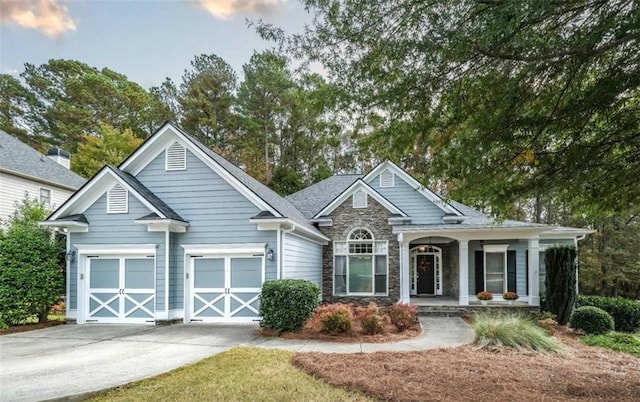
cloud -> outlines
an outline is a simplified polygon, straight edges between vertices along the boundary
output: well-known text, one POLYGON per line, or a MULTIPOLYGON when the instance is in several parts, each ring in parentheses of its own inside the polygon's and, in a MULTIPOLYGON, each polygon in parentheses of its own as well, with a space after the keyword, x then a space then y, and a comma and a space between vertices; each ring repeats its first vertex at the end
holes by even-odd
POLYGON ((25 28, 35 29, 40 31, 50 37, 58 37, 68 31, 72 31, 76 30, 76 26, 74 22, 68 14, 67 7, 59 0, 0 0, 0 24, 11 23, 17 24, 25 28))
POLYGON ((242 13, 251 13, 263 15, 273 12, 278 6, 287 2, 287 0, 200 0, 201 6, 214 16, 214 17, 225 20, 229 19, 233 14, 242 13))

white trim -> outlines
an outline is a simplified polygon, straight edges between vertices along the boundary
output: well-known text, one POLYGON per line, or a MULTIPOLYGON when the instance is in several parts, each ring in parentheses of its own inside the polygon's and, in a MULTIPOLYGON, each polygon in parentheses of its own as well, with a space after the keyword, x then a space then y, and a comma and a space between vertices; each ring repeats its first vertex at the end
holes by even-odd
POLYGON ((224 180, 237 190, 257 207, 261 210, 266 210, 271 212, 274 216, 281 217, 282 215, 270 205, 262 199, 247 186, 236 178, 223 167, 206 154, 187 137, 182 133, 180 129, 167 122, 159 129, 144 143, 119 166, 119 169, 126 171, 135 176, 147 166, 158 154, 164 150, 167 144, 171 141, 175 141, 176 137, 181 140, 182 145, 208 166, 224 180))
MULTIPOLYGON (((165 247, 164 251, 165 259, 165 292, 164 296, 165 306, 165 311, 168 312, 169 310, 169 286, 170 278, 169 274, 170 270, 169 264, 170 260, 170 231, 167 229, 165 236, 165 247)), ((156 287, 157 290, 157 286, 156 287)))
POLYGON ((158 246, 157 244, 124 244, 120 245, 110 244, 105 245, 101 244, 74 244, 78 251, 78 255, 98 254, 103 255, 125 255, 148 254, 152 253, 155 254, 158 246))
POLYGON ((502 253, 506 252, 509 246, 509 244, 493 244, 491 245, 485 245, 484 244, 483 249, 485 253, 489 252, 490 253, 502 253))
POLYGON ((64 214, 81 214, 92 205, 110 189, 115 181, 123 186, 128 192, 133 194, 144 206, 162 218, 167 218, 163 214, 150 203, 116 174, 111 169, 109 166, 105 166, 96 176, 80 190, 75 193, 64 203, 48 218, 46 222, 53 222, 64 214))
MULTIPOLYGON (((71 261, 66 258, 66 254, 65 252, 65 256, 66 274, 65 272, 66 280, 66 286, 65 313, 66 317, 69 317, 71 300, 71 295, 70 291, 71 283, 71 261)), ((65 237, 66 248, 66 252, 71 251, 71 241, 69 233, 61 232, 65 237)), ((75 257, 77 261, 77 256, 75 256, 75 257)))
POLYGON ((234 255, 257 254, 264 255, 266 251, 267 243, 237 243, 235 244, 184 244, 180 246, 184 249, 185 256, 200 255, 234 255))
POLYGON ((276 260, 277 268, 276 266, 277 272, 277 279, 281 279, 284 278, 284 249, 283 244, 284 242, 282 229, 278 228, 276 232, 276 247, 277 251, 276 260))
POLYGON ((60 228, 67 229, 59 232, 64 233, 84 233, 89 231, 89 225, 83 222, 65 221, 44 221, 42 222, 38 222, 38 226, 45 227, 49 227, 60 228))
POLYGON ((53 193, 52 189, 45 187, 39 186, 39 189, 38 200, 41 204, 42 203, 47 206, 47 207, 51 207, 53 198, 53 193), (48 201, 46 204, 43 203, 42 200, 42 191, 44 190, 49 192, 48 201))
POLYGON ((50 181, 45 179, 30 175, 20 172, 0 167, 0 173, 4 173, 33 181, 47 185, 53 187, 66 190, 75 191, 80 187, 67 185, 57 182, 50 181))
POLYGON ((339 206, 346 201, 348 197, 355 193, 356 191, 361 190, 373 198, 385 208, 392 213, 398 214, 404 217, 408 216, 401 210, 361 179, 358 179, 328 205, 312 218, 316 219, 324 215, 328 215, 332 212, 339 206))
POLYGON ((482 249, 483 251, 483 272, 484 290, 487 291, 487 253, 498 254, 503 254, 503 288, 499 295, 502 297, 502 294, 508 290, 508 265, 507 250, 509 246, 508 244, 502 244, 498 245, 484 245, 482 249))
POLYGON ((469 305, 469 245, 467 240, 458 240, 458 260, 459 272, 458 277, 459 285, 458 289, 459 293, 459 305, 469 305))
POLYGON ((313 232, 291 220, 292 219, 279 217, 280 218, 250 218, 249 222, 257 225, 257 229, 260 231, 268 231, 281 229, 287 232, 293 232, 306 239, 320 245, 327 245, 330 240, 328 237, 319 232, 313 232))
POLYGON ((387 169, 394 173, 412 187, 445 212, 448 213, 453 213, 460 216, 464 215, 450 205, 435 193, 428 189, 405 171, 391 161, 387 160, 377 166, 363 177, 362 180, 368 183, 381 172, 387 169))

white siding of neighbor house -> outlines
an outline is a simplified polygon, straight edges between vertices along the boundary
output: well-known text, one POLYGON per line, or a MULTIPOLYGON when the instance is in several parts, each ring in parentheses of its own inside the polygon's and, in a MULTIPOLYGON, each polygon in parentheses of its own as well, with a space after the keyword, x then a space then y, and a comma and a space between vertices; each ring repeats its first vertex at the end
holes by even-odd
POLYGON ((322 286, 322 246, 292 234, 286 233, 283 236, 283 246, 284 250, 283 257, 283 278, 292 279, 304 279, 312 282, 316 284, 320 287, 322 286))
POLYGON ((40 188, 45 188, 51 190, 51 204, 47 208, 52 211, 54 210, 70 197, 73 191, 55 186, 56 185, 47 184, 6 173, 0 171, 0 220, 5 221, 14 213, 16 205, 22 202, 27 194, 32 198, 38 199, 40 194, 40 188))

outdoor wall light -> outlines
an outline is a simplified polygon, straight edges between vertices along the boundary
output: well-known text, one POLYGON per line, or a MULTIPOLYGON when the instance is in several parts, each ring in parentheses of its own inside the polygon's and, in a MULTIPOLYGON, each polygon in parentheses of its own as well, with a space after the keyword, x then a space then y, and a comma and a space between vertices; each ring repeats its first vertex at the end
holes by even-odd
POLYGON ((268 249, 266 253, 266 258, 268 261, 272 261, 274 256, 274 253, 272 249, 268 249))
POLYGON ((69 250, 66 254, 66 260, 70 261, 74 261, 76 253, 74 250, 69 250))

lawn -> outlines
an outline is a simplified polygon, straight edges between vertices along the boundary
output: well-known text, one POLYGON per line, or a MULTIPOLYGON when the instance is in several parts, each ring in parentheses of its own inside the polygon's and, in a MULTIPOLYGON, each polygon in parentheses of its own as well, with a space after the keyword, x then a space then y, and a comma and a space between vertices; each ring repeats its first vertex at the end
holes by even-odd
POLYGON ((615 332, 610 332, 612 333, 601 335, 587 335, 582 338, 582 340, 586 345, 593 346, 599 346, 620 352, 627 353, 640 359, 640 333, 634 335, 634 334, 615 332))
POLYGON ((289 362, 294 353, 285 351, 241 347, 237 347, 199 362, 150 379, 141 381, 98 394, 91 400, 102 401, 120 400, 141 401, 199 401, 206 400, 229 401, 368 401, 369 399, 356 392, 332 387, 294 368, 289 362))

